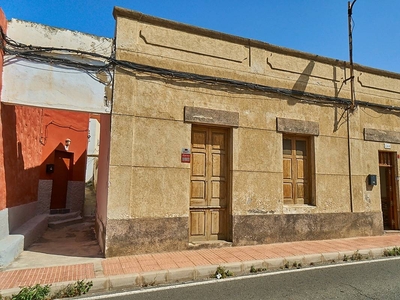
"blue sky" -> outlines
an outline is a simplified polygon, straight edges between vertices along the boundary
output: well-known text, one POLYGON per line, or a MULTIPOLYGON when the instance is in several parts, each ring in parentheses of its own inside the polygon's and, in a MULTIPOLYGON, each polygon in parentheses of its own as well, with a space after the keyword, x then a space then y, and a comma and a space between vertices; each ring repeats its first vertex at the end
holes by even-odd
MULTIPOLYGON (((348 41, 347 0, 189 0, 41 0, 4 0, 0 4, 8 19, 14 18, 109 37, 113 37, 115 24, 112 14, 113 7, 118 6, 155 16, 239 36, 258 40, 272 44, 341 60, 349 60, 348 41)), ((353 61, 358 64, 400 73, 400 0, 357 0, 353 9, 353 17, 355 24, 353 35, 353 61)))

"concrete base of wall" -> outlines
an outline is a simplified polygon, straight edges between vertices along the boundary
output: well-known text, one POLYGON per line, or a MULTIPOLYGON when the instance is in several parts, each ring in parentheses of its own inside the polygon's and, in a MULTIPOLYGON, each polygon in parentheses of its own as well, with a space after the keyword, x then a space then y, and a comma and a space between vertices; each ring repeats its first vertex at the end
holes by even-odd
POLYGON ((48 215, 44 214, 35 216, 34 214, 36 210, 36 203, 35 202, 23 205, 0 211, 0 268, 3 268, 10 264, 14 259, 18 257, 23 250, 26 249, 43 234, 48 227, 48 215))
POLYGON ((97 239, 102 252, 103 253, 105 253, 105 247, 106 231, 106 227, 103 223, 101 219, 98 214, 96 214, 95 229, 97 239))
POLYGON ((177 251, 187 249, 189 236, 188 221, 188 217, 174 218, 152 218, 120 220, 108 219, 107 224, 105 257, 109 257, 123 255, 150 253, 169 251, 177 251))
POLYGON ((29 203, 9 208, 8 210, 8 214, 9 232, 13 232, 24 224, 36 216, 37 205, 37 201, 29 203))
POLYGON ((25 250, 40 237, 41 237, 48 227, 48 220, 49 216, 45 214, 43 214, 34 217, 12 232, 12 234, 18 234, 23 236, 24 238, 24 248, 25 250))
POLYGON ((9 210, 5 209, 0 211, 0 269, 10 264, 23 250, 24 237, 21 235, 9 235, 9 218, 8 214, 9 210))
POLYGON ((0 239, 0 269, 5 267, 15 260, 20 254, 23 250, 24 241, 24 237, 21 235, 10 235, 2 239, 0 239))
POLYGON ((37 212, 37 214, 48 214, 50 210, 52 187, 53 181, 51 180, 39 180, 38 191, 37 212))
POLYGON ((384 233, 381 212, 367 212, 363 213, 338 213, 316 214, 298 214, 276 215, 257 215, 233 216, 233 244, 236 246, 240 245, 263 244, 307 240, 318 240, 325 239, 344 238, 360 236, 366 236, 381 235, 384 233))
MULTIPOLYGON (((316 240, 380 235, 384 234, 381 212, 368 212, 364 213, 342 213, 308 214, 257 215, 233 216, 233 246, 275 243, 306 240, 316 240)), ((161 252, 166 251, 177 251, 191 248, 189 241, 188 231, 189 221, 185 216, 181 218, 154 218, 123 220, 107 220, 107 229, 105 241, 105 257, 124 255, 161 252)), ((102 239, 103 228, 97 219, 98 238, 102 239)))
POLYGON ((9 234, 8 216, 8 209, 6 208, 7 209, 0 210, 0 241, 4 238, 8 236, 9 234))
POLYGON ((79 211, 83 211, 84 206, 85 194, 85 182, 83 181, 68 181, 67 195, 66 204, 66 208, 70 208, 71 212, 79 211))

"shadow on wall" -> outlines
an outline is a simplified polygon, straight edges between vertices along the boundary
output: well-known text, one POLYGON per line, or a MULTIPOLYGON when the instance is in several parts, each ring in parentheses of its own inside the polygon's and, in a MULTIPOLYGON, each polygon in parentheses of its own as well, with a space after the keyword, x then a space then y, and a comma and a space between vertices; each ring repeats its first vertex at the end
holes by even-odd
MULTIPOLYGON (((292 89, 292 94, 295 96, 302 96, 304 93, 307 87, 310 77, 315 66, 315 62, 314 61, 310 61, 297 80, 294 85, 292 89)), ((288 102, 289 105, 294 105, 299 101, 296 99, 289 99, 288 102)))
POLYGON ((36 201, 38 189, 39 171, 41 148, 40 144, 35 133, 40 131, 40 110, 35 108, 21 107, 1 104, 1 116, 3 144, 4 169, 6 197, 6 207, 8 208, 36 201))

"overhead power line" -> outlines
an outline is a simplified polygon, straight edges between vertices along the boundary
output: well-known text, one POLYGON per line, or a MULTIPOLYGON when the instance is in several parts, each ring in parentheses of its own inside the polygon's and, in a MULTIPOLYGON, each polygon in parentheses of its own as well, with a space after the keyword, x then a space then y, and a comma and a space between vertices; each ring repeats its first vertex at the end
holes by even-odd
MULTIPOLYGON (((278 94, 292 98, 304 103, 341 105, 347 109, 351 107, 352 101, 345 98, 333 97, 319 94, 274 87, 225 78, 197 74, 150 66, 123 60, 118 60, 111 56, 105 56, 100 54, 74 49, 51 47, 45 47, 29 45, 17 42, 6 36, 1 27, 0 28, 1 37, 0 44, 0 49, 7 55, 11 55, 32 61, 48 64, 83 70, 93 77, 90 73, 105 71, 111 75, 111 71, 116 67, 132 70, 138 72, 155 74, 173 79, 186 80, 200 82, 209 85, 222 85, 231 87, 242 90, 250 90, 272 94, 278 94), (73 55, 65 55, 66 53, 73 55)), ((396 106, 384 105, 357 100, 355 104, 368 107, 400 112, 400 107, 396 106)))

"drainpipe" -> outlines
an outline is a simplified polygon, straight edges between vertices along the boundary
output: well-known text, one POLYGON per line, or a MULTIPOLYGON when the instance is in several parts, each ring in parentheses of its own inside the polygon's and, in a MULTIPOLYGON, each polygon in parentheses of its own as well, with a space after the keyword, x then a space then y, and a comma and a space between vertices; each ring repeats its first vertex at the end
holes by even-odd
POLYGON ((353 199, 352 180, 352 174, 351 155, 351 148, 350 129, 350 113, 351 107, 348 107, 347 110, 347 132, 348 160, 349 180, 349 186, 350 206, 350 212, 353 212, 353 199))

